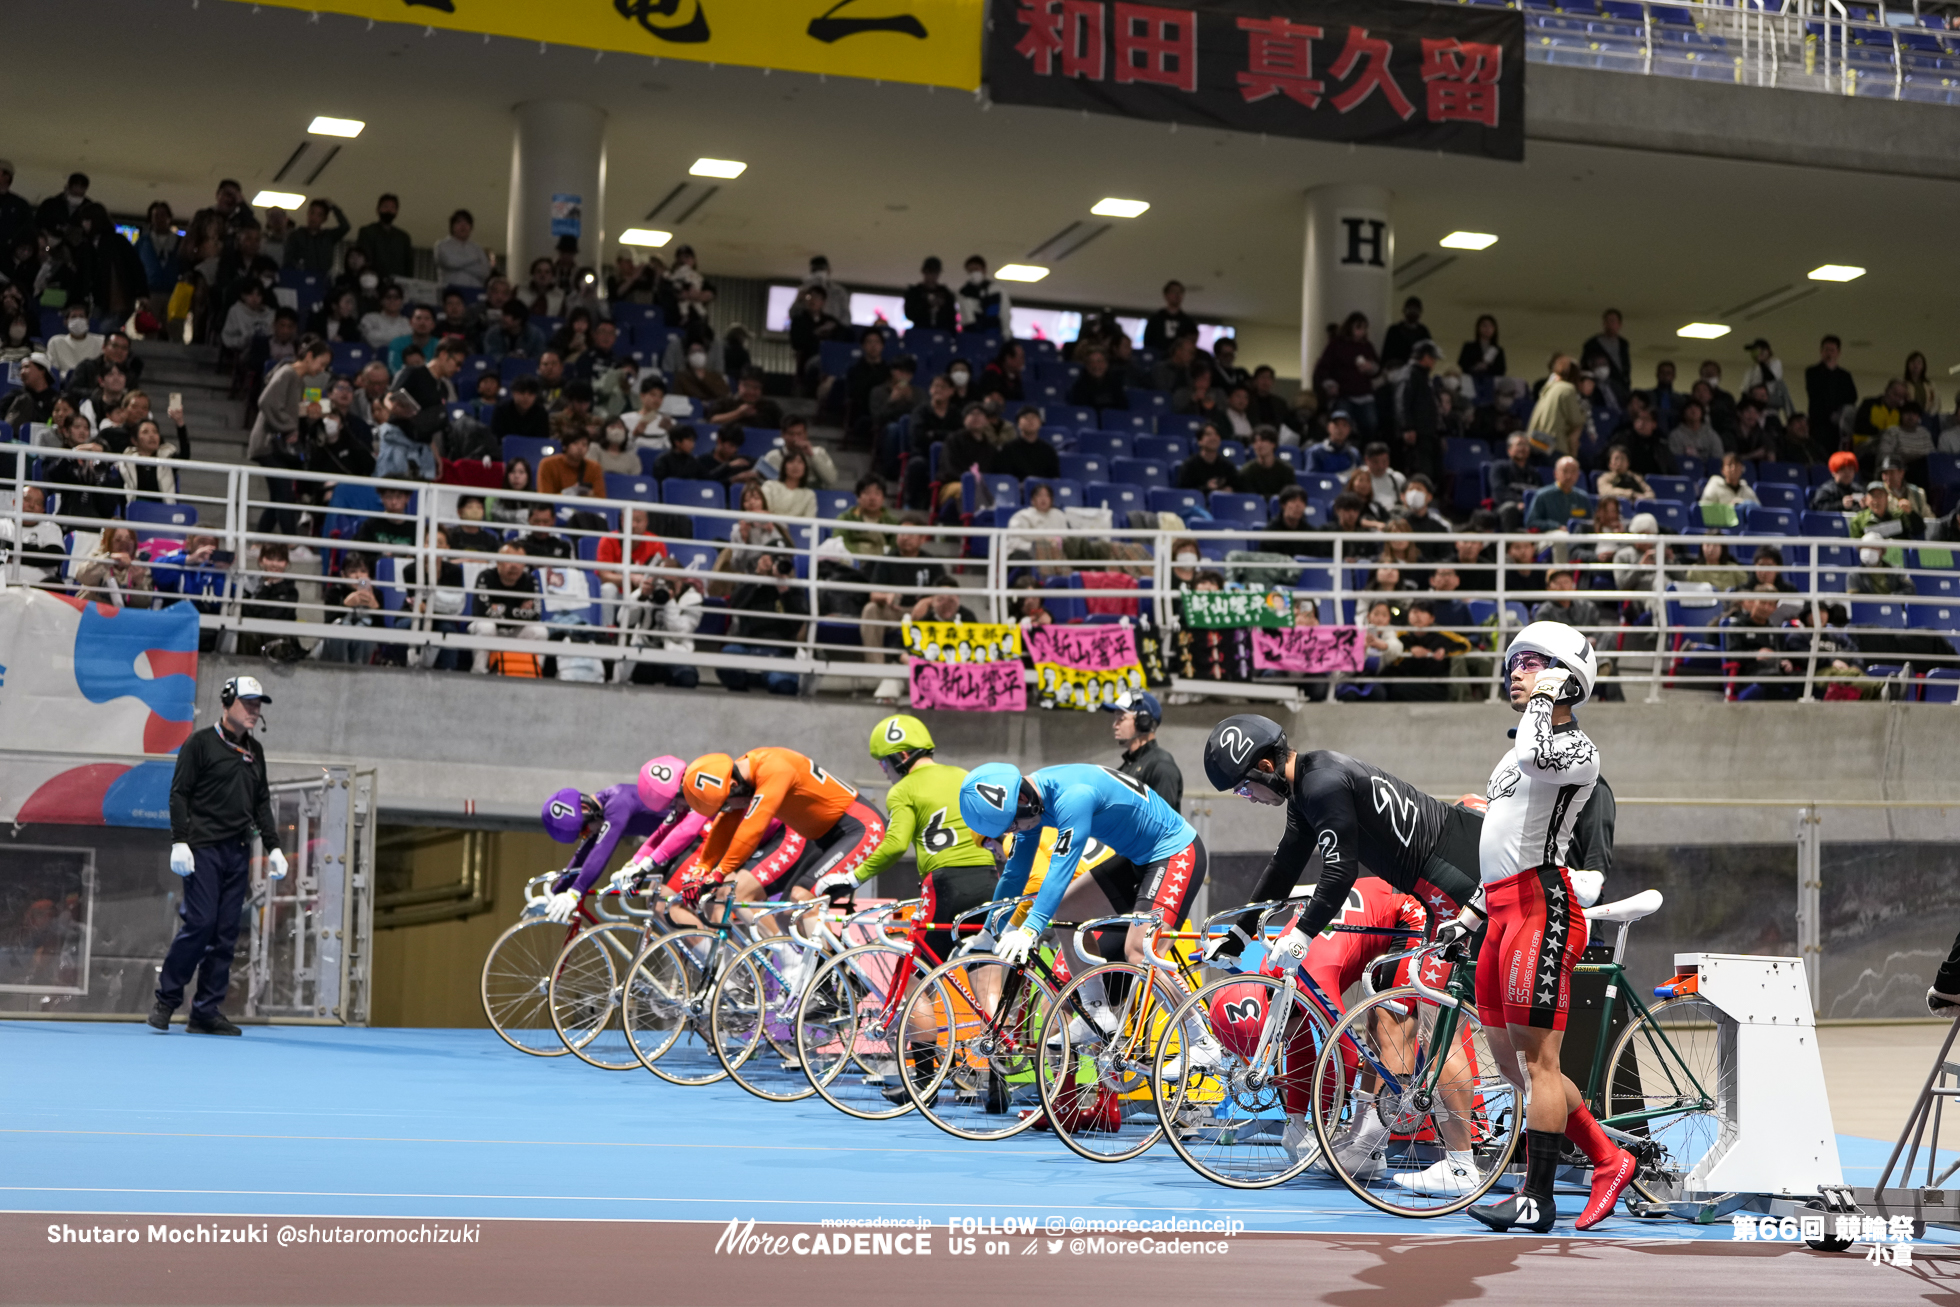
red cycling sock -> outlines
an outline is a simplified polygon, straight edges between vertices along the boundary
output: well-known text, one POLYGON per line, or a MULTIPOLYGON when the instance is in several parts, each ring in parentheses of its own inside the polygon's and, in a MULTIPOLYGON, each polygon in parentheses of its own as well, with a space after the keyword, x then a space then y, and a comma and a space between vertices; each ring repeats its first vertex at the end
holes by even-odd
POLYGON ((1597 1167, 1614 1158, 1620 1150, 1605 1133, 1596 1120, 1585 1107, 1581 1106, 1573 1110, 1568 1117, 1563 1130, 1564 1135, 1578 1146, 1597 1167))

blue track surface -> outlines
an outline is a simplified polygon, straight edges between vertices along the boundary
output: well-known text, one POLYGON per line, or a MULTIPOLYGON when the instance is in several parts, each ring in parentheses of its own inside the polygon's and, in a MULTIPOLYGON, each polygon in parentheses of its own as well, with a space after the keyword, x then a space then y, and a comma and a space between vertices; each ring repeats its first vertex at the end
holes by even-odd
MULTIPOLYGON (((1125 1165, 1093 1165, 1036 1134, 997 1144, 963 1143, 914 1118, 868 1123, 843 1116, 815 1097, 792 1106, 761 1101, 730 1084, 682 1089, 639 1072, 605 1073, 568 1058, 540 1059, 513 1052, 486 1030, 251 1028, 240 1040, 157 1033, 135 1024, 0 1022, 0 1210, 434 1217, 811 1221, 829 1217, 926 1217, 1238 1218, 1251 1231, 1450 1234, 1482 1229, 1463 1215, 1415 1224, 1377 1213, 1324 1179, 1261 1192, 1230 1191, 1195 1176, 1166 1146, 1125 1165)), ((1731 1238, 1729 1228, 1620 1218, 1593 1233, 1616 1238, 1731 1238)), ((1889 1147, 1876 1141, 1839 1137, 1848 1183, 1871 1185, 1889 1147)), ((1568 1217, 1582 1204, 1577 1195, 1560 1199, 1568 1217)))

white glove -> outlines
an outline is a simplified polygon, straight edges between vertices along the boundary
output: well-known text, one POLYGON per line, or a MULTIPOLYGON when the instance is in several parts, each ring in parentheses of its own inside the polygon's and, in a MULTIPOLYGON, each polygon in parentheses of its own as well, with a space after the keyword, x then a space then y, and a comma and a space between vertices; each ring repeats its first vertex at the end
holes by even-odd
POLYGON ((829 897, 836 901, 851 898, 859 884, 851 871, 837 870, 820 877, 813 885, 813 894, 817 897, 829 897))
POLYGON ((1025 963, 1034 950, 1037 940, 1037 934, 1023 925, 1008 931, 996 944, 994 952, 1003 962, 1017 966, 1025 963))
POLYGON ((1549 667, 1538 672, 1532 683, 1531 695, 1536 696, 1542 694, 1550 697, 1556 702, 1558 696, 1564 689, 1571 678, 1571 672, 1563 667, 1549 667))
POLYGON ((1451 919, 1437 928, 1433 943, 1442 946, 1441 955, 1445 960, 1455 962, 1468 960, 1468 941, 1477 928, 1477 923, 1465 920, 1461 916, 1451 919))
POLYGON ((1603 873, 1595 870, 1572 869, 1567 873, 1575 897, 1581 908, 1590 908, 1598 902, 1603 886, 1603 873))
POLYGON ((1960 995, 1951 995, 1940 993, 1935 987, 1929 987, 1926 997, 1929 1011, 1936 1015, 1946 1016, 1952 1015, 1954 1008, 1960 1008, 1960 995))
POLYGON ((192 851, 188 844, 179 842, 172 844, 169 857, 170 870, 181 877, 188 877, 195 870, 195 863, 192 851))
POLYGON ((286 858, 282 850, 274 849, 266 855, 267 873, 270 878, 276 880, 284 879, 287 875, 288 867, 286 858))
POLYGON ((548 900, 545 915, 548 921, 561 924, 568 923, 576 910, 582 896, 576 889, 569 889, 553 895, 548 900))
POLYGON ((650 864, 650 860, 632 860, 611 875, 609 884, 612 891, 621 894, 629 892, 630 884, 635 877, 646 871, 650 864))
POLYGON ((1295 927, 1273 941, 1268 953, 1268 965, 1290 969, 1300 967, 1311 945, 1311 938, 1295 927))

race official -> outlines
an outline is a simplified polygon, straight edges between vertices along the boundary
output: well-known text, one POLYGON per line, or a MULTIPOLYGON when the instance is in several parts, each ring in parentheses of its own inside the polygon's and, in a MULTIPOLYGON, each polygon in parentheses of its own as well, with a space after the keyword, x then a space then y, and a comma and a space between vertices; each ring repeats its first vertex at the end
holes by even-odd
POLYGON ((1148 692, 1125 692, 1113 702, 1103 704, 1104 710, 1117 713, 1112 735, 1124 750, 1118 773, 1138 780, 1161 797, 1175 810, 1181 812, 1183 781, 1181 771, 1169 751, 1156 742, 1155 734, 1161 722, 1161 707, 1156 697, 1148 692))
POLYGON ((195 731, 179 751, 170 796, 172 838, 169 865, 184 881, 179 911, 181 924, 162 965, 149 1025, 165 1033, 194 976, 197 983, 186 1027, 191 1033, 237 1036, 242 1032, 222 1012, 250 874, 251 837, 256 833, 264 846, 269 876, 282 880, 288 867, 279 847, 262 748, 250 732, 260 725, 263 706, 270 702, 257 678, 242 676, 229 679, 221 689, 222 718, 208 728, 195 731))

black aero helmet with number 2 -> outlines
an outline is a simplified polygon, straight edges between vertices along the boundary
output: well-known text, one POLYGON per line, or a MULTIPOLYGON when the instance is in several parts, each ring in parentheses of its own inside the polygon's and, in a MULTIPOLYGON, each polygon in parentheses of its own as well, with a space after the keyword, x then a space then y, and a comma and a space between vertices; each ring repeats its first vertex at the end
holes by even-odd
POLYGON ((1215 790, 1224 793, 1235 792, 1261 760, 1271 760, 1276 771, 1283 763, 1289 747, 1282 727, 1271 719, 1254 714, 1239 714, 1224 719, 1214 727, 1205 744, 1203 761, 1207 779, 1215 790))

